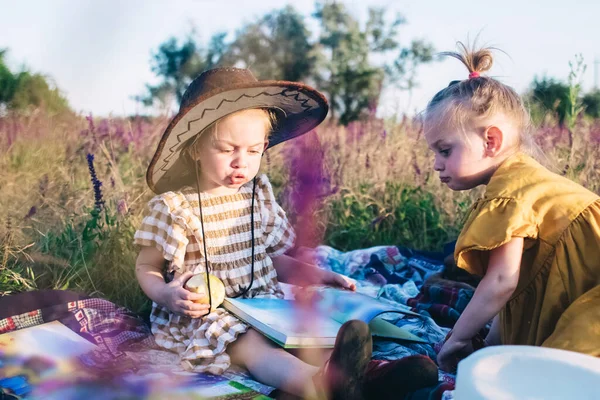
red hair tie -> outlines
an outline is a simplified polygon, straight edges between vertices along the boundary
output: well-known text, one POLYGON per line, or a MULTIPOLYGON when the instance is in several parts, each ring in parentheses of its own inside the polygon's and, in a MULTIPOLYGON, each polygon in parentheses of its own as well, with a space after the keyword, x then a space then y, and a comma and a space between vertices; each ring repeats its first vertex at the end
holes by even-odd
POLYGON ((477 78, 481 77, 480 76, 479 72, 474 71, 469 74, 469 79, 477 78))

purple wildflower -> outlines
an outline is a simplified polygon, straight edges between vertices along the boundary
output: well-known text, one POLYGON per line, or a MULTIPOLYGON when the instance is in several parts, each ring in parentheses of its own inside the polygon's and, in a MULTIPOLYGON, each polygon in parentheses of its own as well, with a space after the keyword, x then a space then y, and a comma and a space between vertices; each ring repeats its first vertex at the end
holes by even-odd
POLYGON ((118 201, 117 206, 117 211, 119 215, 124 216, 128 213, 128 205, 126 200, 124 199, 122 199, 118 201))
POLYGON ((388 215, 386 214, 381 214, 371 221, 370 226, 373 229, 379 225, 382 221, 386 219, 388 215))
POLYGON ((28 212, 25 216, 24 219, 28 219, 32 217, 37 213, 37 209, 36 206, 32 206, 28 212))
POLYGON ((84 148, 87 153, 93 153, 96 151, 98 144, 98 138, 96 134, 96 129, 94 123, 92 113, 85 117, 88 123, 88 128, 80 131, 80 136, 84 138, 84 148))
POLYGON ((130 134, 126 136, 122 121, 115 124, 115 131, 114 135, 115 139, 121 143, 125 149, 127 149, 132 141, 132 138, 130 134))
POLYGON ((593 125, 590 127, 589 132, 589 138, 592 143, 596 143, 596 144, 600 143, 600 125, 598 121, 594 121, 593 125))
POLYGON ((6 137, 6 142, 7 148, 11 147, 17 138, 18 134, 24 129, 20 120, 16 118, 0 118, 0 131, 5 132, 4 137, 6 137))
POLYGON ((88 128, 90 132, 95 133, 95 127, 93 119, 93 115, 90 113, 87 117, 86 115, 86 119, 88 122, 88 128))
MULTIPOLYGON (((103 140, 110 136, 110 128, 109 121, 106 119, 102 119, 96 130, 98 138, 101 140, 103 140)), ((92 125, 93 127, 93 123, 92 121, 92 125)))
POLYGON ((421 175, 422 172, 419 166, 417 156, 415 151, 413 149, 412 154, 412 164, 416 177, 422 176, 421 175))
POLYGON ((95 209, 99 211, 104 207, 104 202, 101 189, 102 183, 98 178, 95 170, 94 163, 94 155, 88 152, 87 157, 87 161, 92 184, 93 184, 95 203, 95 209))

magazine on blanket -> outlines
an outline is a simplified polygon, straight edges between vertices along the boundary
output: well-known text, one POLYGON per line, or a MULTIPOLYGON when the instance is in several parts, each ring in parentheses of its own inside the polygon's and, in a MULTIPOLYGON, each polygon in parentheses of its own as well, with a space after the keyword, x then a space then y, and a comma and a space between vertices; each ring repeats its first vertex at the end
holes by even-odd
POLYGON ((70 359, 96 349, 96 346, 73 331, 69 328, 58 321, 53 321, 14 331, 0 335, 0 349, 9 353, 16 352, 21 356, 42 356, 58 362, 70 359))
POLYGON ((297 306, 293 300, 285 299, 262 298, 244 299, 226 298, 222 306, 234 315, 284 348, 302 348, 306 347, 325 348, 333 348, 337 333, 342 324, 349 320, 358 319, 368 323, 373 336, 396 340, 404 340, 414 342, 427 343, 427 341, 385 320, 384 316, 389 313, 401 314, 422 318, 421 315, 394 305, 360 293, 328 287, 317 287, 309 289, 315 291, 318 296, 313 310, 304 310, 297 306))

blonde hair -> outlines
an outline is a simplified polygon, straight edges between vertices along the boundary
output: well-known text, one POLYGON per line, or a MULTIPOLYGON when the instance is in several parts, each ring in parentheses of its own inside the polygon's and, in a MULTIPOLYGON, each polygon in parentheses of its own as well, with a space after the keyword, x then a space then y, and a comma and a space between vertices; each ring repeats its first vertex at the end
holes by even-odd
POLYGON ((518 134, 514 144, 520 150, 532 153, 535 147, 530 131, 530 119, 529 114, 521 98, 513 88, 500 82, 495 79, 481 74, 490 70, 493 64, 492 52, 493 48, 469 49, 462 43, 458 41, 459 52, 443 52, 442 55, 448 56, 458 59, 467 69, 469 73, 469 79, 457 81, 452 81, 448 86, 437 93, 427 105, 424 115, 424 122, 426 131, 442 125, 447 125, 464 130, 473 119, 486 120, 501 113, 509 119, 518 134))
POLYGON ((186 144, 182 152, 182 156, 189 165, 193 165, 198 156, 199 148, 199 139, 201 135, 208 135, 213 136, 218 130, 218 126, 219 122, 232 116, 255 110, 264 111, 265 125, 267 133, 267 138, 270 136, 276 126, 277 116, 274 110, 269 108, 251 108, 238 111, 220 118, 208 126, 200 132, 186 144))

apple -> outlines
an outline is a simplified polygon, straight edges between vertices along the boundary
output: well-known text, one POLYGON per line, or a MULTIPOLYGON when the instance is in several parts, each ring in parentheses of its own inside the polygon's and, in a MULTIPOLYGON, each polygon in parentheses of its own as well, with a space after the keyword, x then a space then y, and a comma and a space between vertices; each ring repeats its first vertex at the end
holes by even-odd
MULTIPOLYGON (((185 287, 187 290, 204 295, 205 296, 197 302, 203 304, 209 304, 208 286, 206 278, 206 273, 201 273, 193 276, 186 282, 185 287)), ((211 312, 212 312, 223 303, 225 296, 225 288, 223 282, 217 277, 213 275, 209 275, 212 300, 211 312)))

